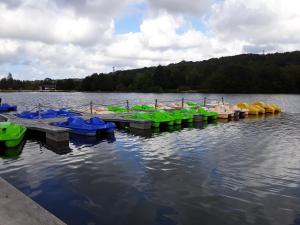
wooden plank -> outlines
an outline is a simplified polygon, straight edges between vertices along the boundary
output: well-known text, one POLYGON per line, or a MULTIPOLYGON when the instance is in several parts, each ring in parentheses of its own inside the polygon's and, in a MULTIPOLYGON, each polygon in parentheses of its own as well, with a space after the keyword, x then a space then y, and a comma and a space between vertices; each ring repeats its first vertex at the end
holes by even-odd
MULTIPOLYGON (((68 132, 69 130, 68 128, 64 128, 60 127, 52 126, 48 123, 52 122, 48 120, 32 120, 19 118, 14 115, 7 114, 3 115, 0 116, 8 121, 22 125, 28 128, 28 129, 35 130, 43 132, 60 133, 68 132)), ((61 117, 60 120, 62 120, 61 117)))

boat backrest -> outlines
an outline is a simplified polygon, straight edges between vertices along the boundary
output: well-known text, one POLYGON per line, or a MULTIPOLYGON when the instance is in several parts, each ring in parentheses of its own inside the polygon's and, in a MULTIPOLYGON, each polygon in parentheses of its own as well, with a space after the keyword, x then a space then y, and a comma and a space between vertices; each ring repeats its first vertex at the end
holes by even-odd
POLYGON ((90 119, 88 123, 91 125, 104 125, 105 123, 103 120, 98 117, 94 117, 90 118, 90 119))
POLYGON ((76 116, 78 117, 69 117, 66 123, 69 125, 82 125, 86 123, 85 121, 82 117, 76 116))

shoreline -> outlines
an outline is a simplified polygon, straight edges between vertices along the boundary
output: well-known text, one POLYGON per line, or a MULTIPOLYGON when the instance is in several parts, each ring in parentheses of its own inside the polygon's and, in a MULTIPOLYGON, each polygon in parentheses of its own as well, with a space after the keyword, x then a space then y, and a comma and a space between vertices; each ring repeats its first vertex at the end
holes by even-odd
POLYGON ((90 91, 70 90, 71 91, 65 90, 46 91, 36 90, 0 90, 0 93, 21 93, 23 92, 28 93, 32 92, 33 93, 101 93, 105 94, 110 93, 116 94, 120 93, 120 94, 124 93, 131 94, 135 93, 140 94, 214 94, 218 95, 222 94, 227 95, 233 94, 248 95, 300 95, 300 93, 276 93, 270 92, 272 93, 257 92, 249 93, 229 92, 209 92, 201 91, 203 92, 197 91, 177 91, 153 92, 132 91, 113 91, 115 92, 107 91, 109 92, 103 91, 90 91))

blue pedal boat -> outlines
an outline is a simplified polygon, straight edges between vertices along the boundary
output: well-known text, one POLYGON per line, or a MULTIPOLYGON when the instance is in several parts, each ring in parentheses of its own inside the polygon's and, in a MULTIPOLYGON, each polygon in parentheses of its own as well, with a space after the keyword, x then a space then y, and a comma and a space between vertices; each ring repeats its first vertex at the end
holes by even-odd
POLYGON ((70 110, 64 109, 55 110, 51 109, 47 109, 49 110, 44 110, 33 112, 27 111, 21 112, 23 113, 16 114, 16 116, 21 118, 28 119, 46 119, 63 117, 78 116, 82 115, 81 114, 69 111, 70 110))
POLYGON ((15 105, 10 105, 6 103, 2 103, 4 104, 0 104, 0 112, 6 112, 13 111, 17 111, 17 106, 15 105))
POLYGON ((102 132, 107 133, 113 133, 116 127, 115 123, 109 122, 105 122, 101 119, 98 117, 93 117, 86 121, 82 117, 76 116, 74 117, 70 117, 64 122, 55 122, 50 124, 52 125, 71 129, 70 133, 73 133, 86 136, 98 136, 96 135, 102 132))

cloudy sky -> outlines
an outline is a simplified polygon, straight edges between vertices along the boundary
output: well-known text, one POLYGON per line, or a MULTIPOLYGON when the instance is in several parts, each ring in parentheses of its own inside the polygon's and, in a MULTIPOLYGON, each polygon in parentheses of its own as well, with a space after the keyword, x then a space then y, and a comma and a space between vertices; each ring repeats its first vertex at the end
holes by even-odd
POLYGON ((17 79, 34 79, 76 77, 83 77, 95 72, 111 72, 113 65, 118 69, 127 69, 155 65, 164 65, 184 60, 189 61, 196 61, 216 57, 245 53, 280 52, 300 50, 300 0, 190 0, 186 1, 180 0, 45 0, 0 0, 0 75, 5 75, 10 71, 17 79))

